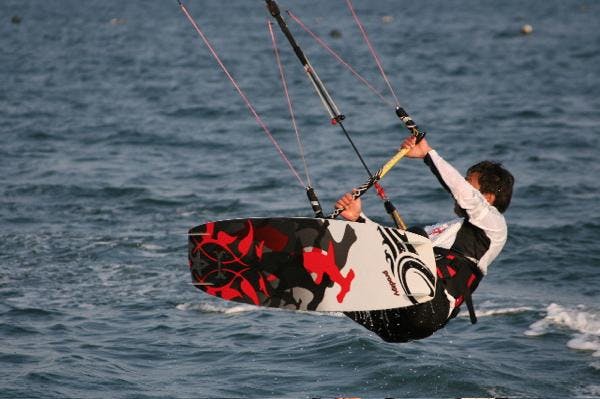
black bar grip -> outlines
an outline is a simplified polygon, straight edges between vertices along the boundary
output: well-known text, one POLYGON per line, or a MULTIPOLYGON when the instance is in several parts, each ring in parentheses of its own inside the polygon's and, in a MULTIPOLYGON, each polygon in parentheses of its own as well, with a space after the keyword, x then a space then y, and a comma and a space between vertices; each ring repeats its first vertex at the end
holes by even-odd
POLYGON ((403 108, 398 106, 396 109, 396 115, 400 118, 407 128, 417 139, 417 144, 425 137, 426 133, 424 132, 420 132, 418 127, 416 124, 408 114, 403 108))
POLYGON ((322 210, 320 203, 316 194, 313 188, 309 186, 306 189, 307 195, 312 208, 316 218, 323 218, 325 217, 322 210))
POLYGON ((271 0, 266 0, 267 6, 269 11, 272 16, 276 18, 281 15, 281 13, 277 3, 275 1, 271 0))

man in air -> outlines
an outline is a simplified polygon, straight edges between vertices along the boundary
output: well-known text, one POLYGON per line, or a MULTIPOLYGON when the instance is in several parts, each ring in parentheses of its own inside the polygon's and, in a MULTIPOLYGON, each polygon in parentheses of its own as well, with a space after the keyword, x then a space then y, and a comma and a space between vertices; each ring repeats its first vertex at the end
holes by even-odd
MULTIPOLYGON (((470 167, 465 178, 433 149, 424 138, 419 143, 412 135, 404 140, 402 147, 409 149, 406 157, 423 159, 442 185, 455 199, 455 211, 459 218, 448 222, 409 230, 428 237, 434 246, 438 278, 434 298, 428 302, 408 307, 362 312, 346 312, 347 316, 375 333, 387 342, 405 342, 430 336, 458 314, 461 304, 466 302, 473 324, 476 320, 471 295, 487 271, 488 267, 501 251, 507 239, 507 226, 503 214, 511 202, 514 178, 501 164, 484 160, 470 167)), ((351 193, 347 193, 335 203, 337 208, 344 209, 341 216, 350 221, 371 222, 362 212, 360 199, 353 199, 351 193)))

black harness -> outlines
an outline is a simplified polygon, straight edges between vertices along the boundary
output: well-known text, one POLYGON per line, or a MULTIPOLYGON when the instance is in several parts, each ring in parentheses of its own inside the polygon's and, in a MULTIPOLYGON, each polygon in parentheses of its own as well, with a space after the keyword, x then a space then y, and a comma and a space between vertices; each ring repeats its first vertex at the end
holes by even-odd
POLYGON ((437 275, 442 281, 447 292, 455 298, 455 307, 450 317, 453 318, 458 314, 460 305, 465 302, 469 311, 470 319, 473 324, 477 322, 472 299, 472 294, 479 284, 484 275, 473 261, 456 251, 435 247, 434 250, 436 257, 437 275))

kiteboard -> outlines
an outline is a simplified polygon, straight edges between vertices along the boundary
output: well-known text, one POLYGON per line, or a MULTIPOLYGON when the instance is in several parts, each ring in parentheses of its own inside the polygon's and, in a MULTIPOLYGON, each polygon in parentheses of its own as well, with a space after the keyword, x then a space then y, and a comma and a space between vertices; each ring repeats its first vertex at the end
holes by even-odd
POLYGON ((425 237, 395 228, 385 227, 373 222, 361 223, 330 219, 329 218, 251 218, 216 221, 197 226, 189 230, 189 264, 194 285, 206 293, 226 300, 269 307, 309 311, 362 311, 406 307, 432 300, 435 290, 436 276, 435 261, 431 242, 425 237))

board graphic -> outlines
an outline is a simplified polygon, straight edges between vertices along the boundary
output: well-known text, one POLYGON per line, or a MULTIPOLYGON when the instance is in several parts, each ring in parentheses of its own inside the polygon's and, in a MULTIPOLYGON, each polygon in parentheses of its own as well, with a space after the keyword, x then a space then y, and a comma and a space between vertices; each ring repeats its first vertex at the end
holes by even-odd
POLYGON ((329 219, 301 218, 250 218, 211 222, 192 228, 189 232, 189 263, 194 285, 208 294, 232 301, 270 307, 315 311, 359 311, 403 307, 430 301, 435 291, 435 262, 430 240, 409 232, 370 223, 360 223, 329 219))

